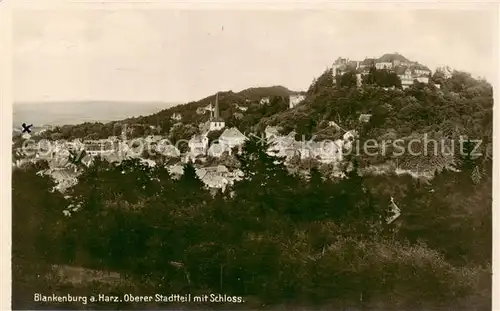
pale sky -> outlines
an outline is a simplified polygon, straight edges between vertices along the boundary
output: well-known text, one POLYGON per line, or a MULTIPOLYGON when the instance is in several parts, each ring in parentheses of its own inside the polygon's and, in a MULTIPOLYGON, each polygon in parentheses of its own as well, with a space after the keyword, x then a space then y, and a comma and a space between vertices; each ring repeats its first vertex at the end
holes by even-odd
POLYGON ((413 10, 363 11, 316 10, 232 11, 117 10, 113 11, 79 10, 59 11, 17 11, 13 16, 13 81, 15 101, 109 100, 183 102, 200 99, 218 91, 239 91, 248 87, 282 85, 294 90, 306 90, 314 77, 318 76, 339 56, 361 61, 366 57, 378 57, 385 53, 398 52, 413 61, 418 61, 433 69, 437 65, 446 64, 454 68, 493 80, 497 69, 494 65, 494 38, 497 25, 495 10, 457 11, 445 10, 421 11, 413 10))

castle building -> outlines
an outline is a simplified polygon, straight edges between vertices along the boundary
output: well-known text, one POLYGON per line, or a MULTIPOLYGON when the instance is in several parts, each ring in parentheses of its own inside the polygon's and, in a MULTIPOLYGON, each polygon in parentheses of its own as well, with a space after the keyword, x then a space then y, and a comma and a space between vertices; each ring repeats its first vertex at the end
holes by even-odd
POLYGON ((305 99, 305 96, 303 95, 290 95, 289 100, 289 108, 291 109, 298 105, 300 103, 305 99))

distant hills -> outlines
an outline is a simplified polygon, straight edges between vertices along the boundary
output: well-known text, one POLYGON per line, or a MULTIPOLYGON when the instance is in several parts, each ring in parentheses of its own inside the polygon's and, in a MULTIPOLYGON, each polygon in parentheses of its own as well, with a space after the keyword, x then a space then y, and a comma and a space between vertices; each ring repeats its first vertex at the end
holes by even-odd
POLYGON ((254 87, 243 90, 235 94, 253 100, 259 99, 266 96, 290 96, 290 95, 299 93, 301 92, 292 91, 285 87, 281 86, 273 86, 269 87, 254 87))
POLYGON ((164 108, 177 105, 179 103, 151 102, 131 102, 97 101, 81 101, 77 102, 44 102, 37 103, 33 102, 27 103, 15 103, 13 106, 13 125, 15 129, 22 123, 30 123, 36 126, 51 125, 73 125, 88 122, 107 122, 115 120, 119 120, 136 116, 152 114, 164 108))
MULTIPOLYGON (((141 135, 159 133, 180 139, 191 135, 198 130, 198 125, 209 120, 210 115, 205 108, 215 101, 216 93, 199 100, 183 104, 167 103, 139 103, 94 101, 90 102, 34 104, 18 104, 14 106, 14 128, 18 128, 22 122, 37 125, 49 124, 56 127, 44 134, 53 139, 58 138, 68 139, 77 138, 105 138, 116 134, 116 123, 145 126, 143 130, 137 128, 133 135, 141 135), (183 124, 179 133, 172 133, 175 124, 183 124), (180 122, 171 118, 176 113, 181 114, 183 118, 180 122)), ((251 87, 238 92, 228 91, 218 91, 220 115, 226 122, 227 127, 236 126, 244 130, 249 129, 263 117, 268 117, 281 111, 288 109, 288 97, 293 94, 305 94, 305 92, 293 91, 283 86, 277 85, 262 87, 251 87), (263 106, 259 103, 263 97, 269 98, 269 103, 263 106)))
MULTIPOLYGON (((207 105, 215 100, 215 93, 198 101, 185 104, 162 102, 134 102, 112 101, 85 101, 63 102, 37 102, 15 103, 13 107, 13 127, 17 129, 19 124, 26 123, 33 124, 37 126, 52 125, 52 126, 75 125, 87 122, 94 123, 94 122, 105 123, 123 120, 133 120, 142 116, 161 116, 179 110, 191 109, 207 105)), ((283 86, 270 86, 268 87, 254 87, 246 89, 236 93, 229 91, 219 93, 223 102, 230 99, 236 102, 244 102, 249 99, 255 101, 266 96, 273 96, 286 97, 290 95, 300 93, 290 90, 283 86)))

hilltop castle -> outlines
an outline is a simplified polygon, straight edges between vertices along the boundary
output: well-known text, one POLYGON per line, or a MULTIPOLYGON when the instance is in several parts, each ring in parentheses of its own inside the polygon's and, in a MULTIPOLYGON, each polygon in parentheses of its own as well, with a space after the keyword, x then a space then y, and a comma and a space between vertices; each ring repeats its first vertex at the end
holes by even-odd
POLYGON ((421 83, 428 83, 431 72, 429 68, 416 62, 412 62, 403 56, 397 53, 390 54, 385 54, 378 59, 372 58, 366 58, 362 61, 353 61, 346 58, 339 57, 332 65, 332 73, 334 77, 334 84, 336 75, 342 75, 350 70, 356 74, 358 87, 361 85, 363 76, 367 75, 372 67, 378 70, 387 70, 396 73, 400 79, 403 89, 407 88, 413 84, 415 80, 421 83))

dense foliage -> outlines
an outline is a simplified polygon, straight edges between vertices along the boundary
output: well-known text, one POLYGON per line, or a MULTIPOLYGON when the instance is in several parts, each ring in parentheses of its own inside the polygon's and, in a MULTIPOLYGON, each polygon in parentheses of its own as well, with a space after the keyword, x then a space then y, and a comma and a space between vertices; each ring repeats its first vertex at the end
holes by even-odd
POLYGON ((276 114, 269 118, 263 118, 261 123, 265 125, 278 125, 297 132, 309 132, 313 134, 320 132, 328 126, 328 121, 335 121, 344 128, 350 129, 359 125, 358 118, 361 113, 372 114, 372 120, 367 124, 366 136, 375 138, 393 129, 401 138, 414 132, 428 132, 434 130, 443 130, 447 135, 459 130, 462 135, 481 138, 487 135, 491 139, 492 123, 492 109, 493 105, 492 88, 486 81, 475 80, 465 73, 457 72, 449 79, 442 83, 441 89, 436 89, 432 82, 428 85, 417 83, 407 90, 393 89, 385 89, 368 85, 361 88, 351 87, 332 87, 331 71, 327 71, 314 81, 308 93, 305 103, 293 109, 276 114))
MULTIPOLYGON (((30 185, 30 196, 14 190, 14 228, 24 228, 14 231, 15 247, 12 255, 19 262, 55 263, 121 272, 135 282, 135 292, 150 294, 154 292, 225 293, 261 303, 319 303, 390 304, 440 303, 456 305, 462 297, 472 297, 487 306, 491 235, 490 192, 491 179, 487 179, 471 187, 466 173, 443 172, 431 185, 423 186, 408 177, 386 176, 360 176, 356 167, 348 173, 349 178, 338 181, 326 179, 314 168, 306 178, 289 173, 281 161, 266 154, 265 149, 256 139, 250 139, 238 159, 247 178, 236 184, 229 192, 212 195, 204 189, 191 164, 185 165, 183 178, 174 181, 164 167, 150 168, 135 160, 129 160, 117 165, 99 160, 80 177, 80 181, 70 192, 74 204, 81 203, 81 209, 68 217, 61 213, 69 203, 59 193, 48 193, 49 181, 34 174, 38 168, 32 167, 14 171, 14 186, 30 185), (404 210, 400 231, 382 221, 388 209, 390 196, 394 196, 404 210)), ((20 268, 16 271, 20 280, 30 275, 20 268)))

